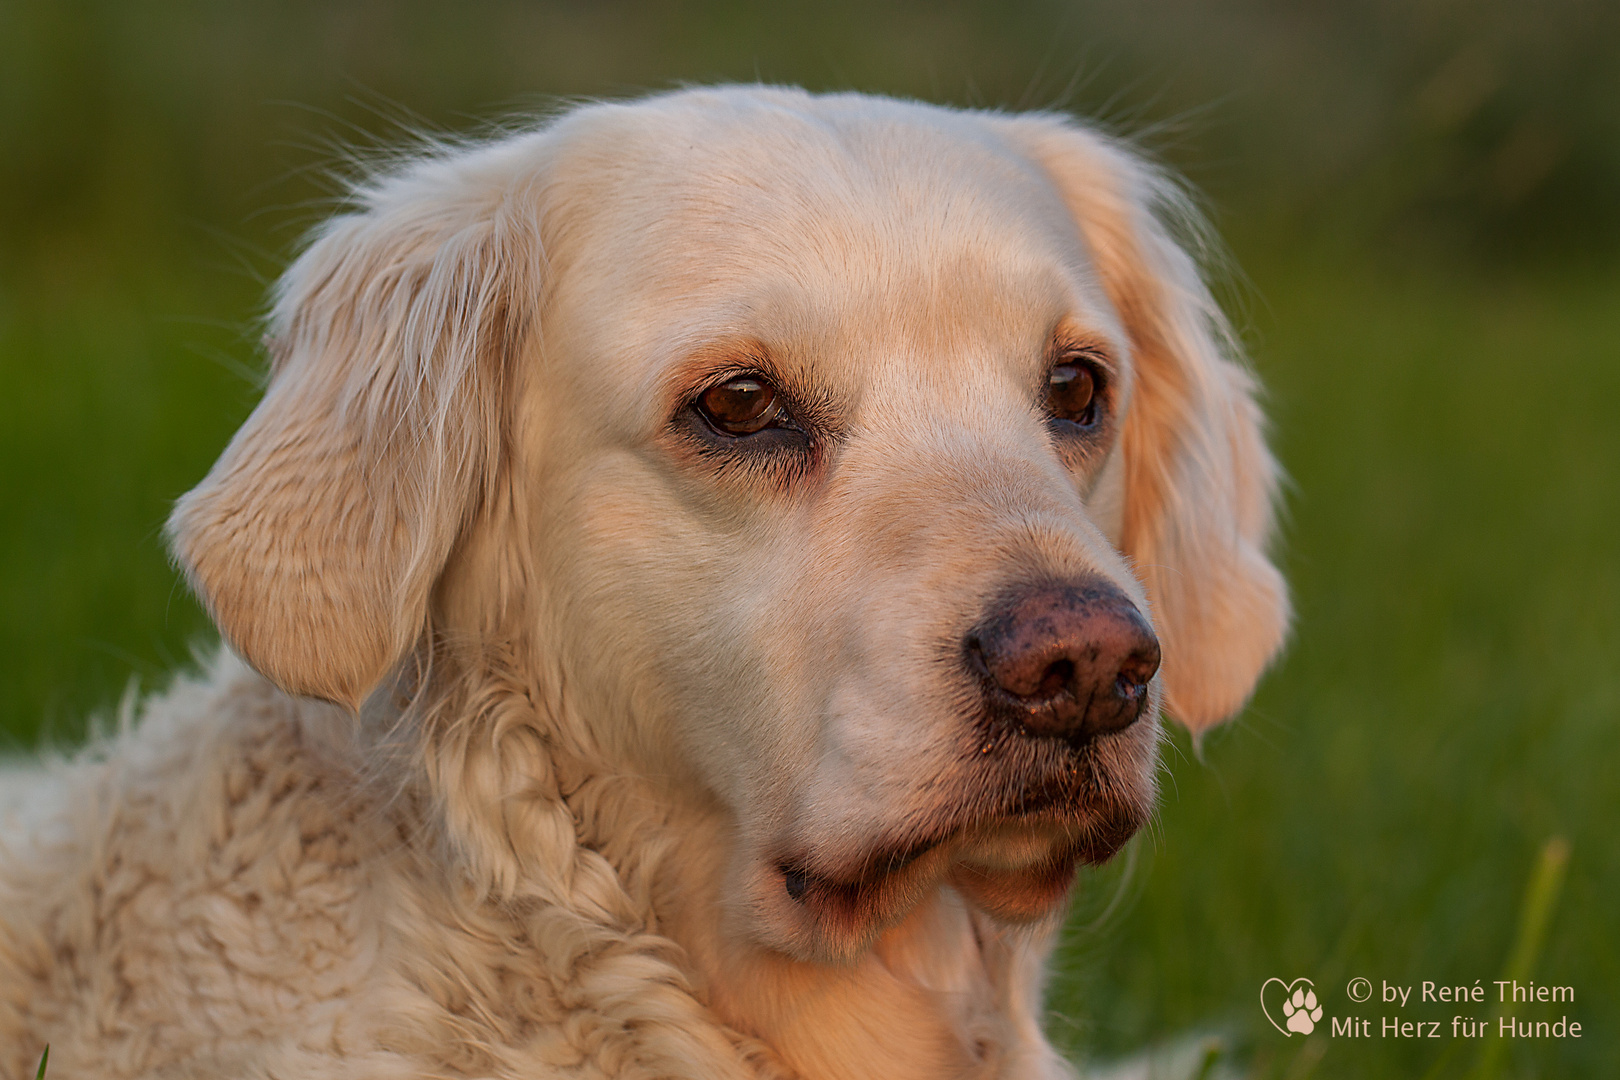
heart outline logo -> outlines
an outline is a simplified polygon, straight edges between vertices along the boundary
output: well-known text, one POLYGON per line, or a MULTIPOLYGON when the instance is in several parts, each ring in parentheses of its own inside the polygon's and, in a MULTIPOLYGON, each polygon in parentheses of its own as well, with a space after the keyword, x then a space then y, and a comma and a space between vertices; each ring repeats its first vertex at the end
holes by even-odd
POLYGON ((1270 977, 1261 985, 1260 998, 1263 1014, 1271 1025, 1286 1037, 1291 1038, 1294 1033, 1309 1034, 1319 1020, 1322 1010, 1318 1004, 1314 990, 1314 983, 1311 979, 1304 977, 1297 978, 1290 983, 1276 977, 1270 977), (1283 999, 1285 1013, 1291 1018, 1297 1010, 1287 1007, 1293 997, 1303 986, 1309 992, 1311 1004, 1307 1007, 1315 1012, 1314 1017, 1307 1011, 1304 1029, 1288 1027, 1278 1023, 1269 1010, 1266 1000, 1266 990, 1274 982, 1284 990, 1283 999))

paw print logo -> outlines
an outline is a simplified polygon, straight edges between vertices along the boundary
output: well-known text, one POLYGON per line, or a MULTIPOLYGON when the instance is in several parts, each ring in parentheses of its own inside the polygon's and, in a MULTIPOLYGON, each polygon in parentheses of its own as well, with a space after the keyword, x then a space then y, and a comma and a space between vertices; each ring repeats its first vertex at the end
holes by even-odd
POLYGON ((1318 1004, 1314 989, 1301 988, 1295 989, 1291 997, 1284 999, 1282 1009, 1287 1018, 1286 1026, 1289 1030, 1308 1035, 1313 1031, 1315 1023, 1321 1020, 1324 1011, 1318 1004))
POLYGON ((1262 1010, 1268 1020, 1280 1032, 1289 1038, 1294 1034, 1310 1035, 1323 1016, 1323 1011, 1314 992, 1314 985, 1309 978, 1297 978, 1291 984, 1273 976, 1262 985, 1261 996, 1262 1010), (1274 982, 1280 987, 1283 993, 1280 1009, 1283 1023, 1279 1023, 1267 1000, 1267 991, 1274 982))

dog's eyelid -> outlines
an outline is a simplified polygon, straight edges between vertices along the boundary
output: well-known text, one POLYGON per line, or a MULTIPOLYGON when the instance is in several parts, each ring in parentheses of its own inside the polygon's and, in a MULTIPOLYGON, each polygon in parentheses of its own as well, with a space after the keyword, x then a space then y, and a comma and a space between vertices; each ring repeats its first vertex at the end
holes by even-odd
POLYGON ((1106 371, 1116 367, 1116 344, 1111 333, 1079 314, 1069 313, 1052 323, 1046 336, 1048 365, 1062 362, 1057 358, 1065 356, 1084 356, 1102 365, 1106 371))
POLYGON ((734 383, 745 381, 757 382, 783 406, 789 406, 794 399, 794 393, 784 388, 783 382, 768 369, 761 366, 740 365, 717 370, 702 380, 684 396, 682 408, 699 402, 713 392, 734 383))
POLYGON ((696 400, 709 391, 733 381, 741 379, 754 379, 764 384, 780 395, 784 392, 783 381, 774 374, 768 365, 760 364, 737 364, 716 369, 697 382, 687 396, 689 400, 696 400))
POLYGON ((838 412, 834 397, 827 389, 812 382, 806 384, 779 371, 775 365, 763 359, 751 357, 747 360, 716 367, 688 379, 688 389, 677 397, 673 412, 676 417, 698 406, 700 399, 710 391, 738 379, 755 379, 765 384, 775 393, 779 406, 780 426, 807 433, 814 431, 829 432, 835 430, 838 412))
POLYGON ((1049 351, 1048 370, 1063 364, 1085 364, 1104 380, 1111 380, 1118 375, 1118 364, 1112 351, 1102 344, 1092 341, 1076 341, 1057 339, 1049 351))

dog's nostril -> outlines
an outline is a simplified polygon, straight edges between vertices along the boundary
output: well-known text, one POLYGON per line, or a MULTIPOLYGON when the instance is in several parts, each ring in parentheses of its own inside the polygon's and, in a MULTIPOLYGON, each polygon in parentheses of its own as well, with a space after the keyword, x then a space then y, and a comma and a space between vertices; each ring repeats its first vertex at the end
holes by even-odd
POLYGON ((1034 693, 1026 696, 1042 700, 1050 699, 1069 688, 1075 677, 1075 663, 1065 658, 1054 662, 1047 667, 1034 693))
POLYGON ((802 871, 784 868, 783 872, 785 889, 790 898, 795 901, 802 901, 808 887, 808 879, 806 874, 802 871))
POLYGON ((964 639, 967 663, 983 687, 989 715, 1031 734, 1044 737, 1087 738, 1122 729, 1138 720, 1148 701, 1147 687, 1160 665, 1159 645, 1148 621, 1121 591, 1098 578, 1088 581, 1031 587, 1015 592, 993 607, 989 616, 964 639))
POLYGON ((1151 681, 1159 666, 1160 660, 1156 640, 1150 653, 1145 651, 1133 653, 1126 661, 1119 672, 1119 681, 1128 688, 1139 689, 1151 681))

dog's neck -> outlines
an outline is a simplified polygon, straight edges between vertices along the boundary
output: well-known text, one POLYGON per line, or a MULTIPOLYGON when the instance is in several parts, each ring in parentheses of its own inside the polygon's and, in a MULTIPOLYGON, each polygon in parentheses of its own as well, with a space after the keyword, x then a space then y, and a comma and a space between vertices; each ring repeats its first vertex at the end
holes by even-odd
MULTIPOLYGON (((700 1059, 710 1062, 701 1075, 777 1077, 817 1080, 1071 1076, 1040 1032, 1040 979, 1057 924, 1011 929, 995 925, 943 884, 853 963, 827 966, 794 960, 754 943, 722 896, 732 834, 722 809, 692 805, 678 793, 606 764, 579 724, 555 722, 560 704, 486 669, 449 696, 421 730, 428 811, 447 841, 438 849, 460 864, 468 887, 443 895, 451 921, 522 920, 526 925, 502 933, 547 952, 545 925, 566 925, 587 952, 549 980, 570 1009, 590 1009, 599 990, 608 1012, 626 1007, 617 980, 580 974, 601 958, 629 963, 638 982, 663 984, 665 992, 636 994, 656 1015, 612 1017, 622 1031, 682 1028, 682 1076, 700 1059)), ((646 1056, 639 1046, 625 1046, 624 1054, 646 1056)))

